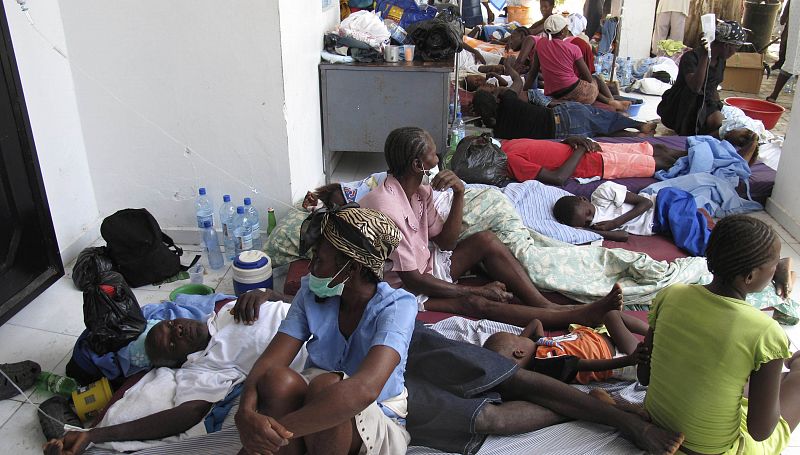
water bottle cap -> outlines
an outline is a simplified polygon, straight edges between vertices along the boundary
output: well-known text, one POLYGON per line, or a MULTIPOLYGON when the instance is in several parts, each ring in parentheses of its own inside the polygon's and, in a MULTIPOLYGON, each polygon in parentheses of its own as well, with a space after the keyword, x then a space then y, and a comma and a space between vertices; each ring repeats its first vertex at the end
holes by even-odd
POLYGON ((200 187, 199 190, 199 195, 206 195, 206 188, 204 187, 200 187))
POLYGON ((237 206, 237 214, 244 214, 244 207, 242 206, 237 206))
POLYGON ((223 195, 223 201, 226 202, 230 202, 231 200, 231 196, 227 194, 223 195))
POLYGON ((211 221, 206 220, 204 221, 203 222, 203 227, 206 228, 210 228, 211 226, 211 221))
POLYGON ((247 197, 245 197, 244 200, 244 205, 251 205, 252 203, 251 198, 247 197))
POLYGON ((458 119, 462 118, 462 114, 461 112, 457 112, 456 116, 458 117, 456 118, 460 118, 458 119))

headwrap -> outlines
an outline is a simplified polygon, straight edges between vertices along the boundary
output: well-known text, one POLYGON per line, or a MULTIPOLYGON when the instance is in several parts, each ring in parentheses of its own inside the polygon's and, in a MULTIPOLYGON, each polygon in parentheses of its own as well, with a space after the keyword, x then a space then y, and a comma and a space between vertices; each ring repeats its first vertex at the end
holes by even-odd
POLYGON ((569 25, 569 30, 573 36, 577 36, 581 34, 585 30, 587 26, 587 20, 582 14, 574 13, 569 15, 568 19, 569 25))
POLYGON ((157 323, 162 322, 159 320, 152 319, 147 321, 146 327, 139 337, 128 345, 128 352, 131 364, 141 368, 149 368, 151 365, 150 359, 146 352, 145 343, 146 338, 149 332, 157 323))
POLYGON ((559 14, 553 14, 546 19, 544 23, 544 31, 550 36, 556 34, 560 32, 569 25, 568 20, 559 14))
POLYGON ((360 208, 357 203, 350 203, 340 207, 321 208, 312 213, 303 223, 301 227, 300 253, 304 254, 319 241, 321 235, 337 249, 358 263, 370 269, 379 279, 383 279, 384 264, 393 250, 398 246, 402 236, 399 230, 391 219, 382 213, 371 209, 360 208))
POLYGON ((717 21, 715 36, 715 41, 732 44, 739 46, 746 44, 746 33, 747 29, 743 28, 738 22, 730 20, 722 21, 717 21))

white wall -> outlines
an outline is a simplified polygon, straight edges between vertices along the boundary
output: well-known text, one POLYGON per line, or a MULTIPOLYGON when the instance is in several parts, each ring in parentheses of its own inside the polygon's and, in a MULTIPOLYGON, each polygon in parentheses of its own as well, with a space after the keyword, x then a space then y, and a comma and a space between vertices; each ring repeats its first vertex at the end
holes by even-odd
MULTIPOLYGON (((656 0, 625 0, 624 4, 622 26, 620 34, 619 57, 630 57, 633 59, 644 58, 650 56, 650 49, 654 25, 654 18, 656 6, 656 0)), ((615 1, 611 8, 616 7, 619 2, 615 1)))
POLYGON ((339 23, 339 10, 337 2, 331 2, 331 7, 322 12, 320 1, 308 2, 299 2, 295 0, 280 0, 280 32, 283 67, 285 102, 285 114, 288 133, 288 145, 291 180, 291 191, 293 200, 301 199, 309 189, 315 188, 324 182, 322 159, 320 94, 318 65, 320 61, 319 53, 323 46, 323 34, 333 29, 339 23))
MULTIPOLYGON (((190 227, 195 224, 193 202, 198 187, 205 185, 218 208, 223 193, 229 193, 238 201, 248 195, 260 209, 291 201, 287 132, 283 106, 284 100, 278 2, 247 0, 220 2, 212 0, 123 0, 111 2, 100 0, 61 0, 64 28, 70 52, 89 162, 99 209, 103 216, 125 207, 146 207, 166 230, 175 227, 190 227)), ((300 17, 296 17, 295 27, 305 29, 300 17)), ((188 241, 195 236, 175 240, 188 241)))
MULTIPOLYGON (((800 114, 793 112, 788 124, 786 136, 781 155, 775 185, 771 196, 767 202, 766 210, 796 239, 800 239, 800 198, 798 194, 799 188, 796 177, 800 174, 800 126, 800 114)), ((796 89, 792 105, 800 107, 800 91, 796 89)))
MULTIPOLYGON (((14 0, 3 0, 8 21, 26 103, 54 226, 63 261, 68 264, 79 251, 98 237, 99 215, 88 164, 69 63, 48 45, 31 27, 14 0)), ((36 25, 48 39, 62 49, 66 48, 59 6, 56 2, 28 2, 33 3, 29 12, 36 25)))

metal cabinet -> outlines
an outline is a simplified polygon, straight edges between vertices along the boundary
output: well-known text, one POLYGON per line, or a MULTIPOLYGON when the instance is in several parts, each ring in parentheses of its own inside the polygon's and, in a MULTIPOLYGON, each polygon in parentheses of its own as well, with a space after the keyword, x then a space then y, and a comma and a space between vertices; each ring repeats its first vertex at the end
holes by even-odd
POLYGON ((405 126, 418 126, 428 131, 434 139, 438 153, 442 153, 446 146, 449 91, 449 76, 453 69, 453 62, 420 62, 352 64, 320 64, 323 160, 326 183, 330 182, 331 172, 331 158, 335 152, 366 152, 383 153, 385 139, 392 130, 405 126))

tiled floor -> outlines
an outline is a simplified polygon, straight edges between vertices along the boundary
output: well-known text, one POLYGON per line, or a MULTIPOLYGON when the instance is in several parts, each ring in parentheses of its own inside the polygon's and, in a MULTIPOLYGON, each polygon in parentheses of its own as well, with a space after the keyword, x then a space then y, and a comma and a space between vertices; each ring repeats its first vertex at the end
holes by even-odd
MULTIPOLYGON (((72 263, 67 268, 67 275, 58 281, 8 322, 0 327, 0 345, 4 346, 0 354, 0 363, 30 359, 39 362, 44 370, 63 374, 74 343, 83 328, 82 313, 82 293, 74 288, 70 275, 72 263)), ((8 400, 0 401, 0 440, 7 453, 17 455, 35 454, 40 453, 44 439, 39 426, 35 407, 25 402, 21 395, 8 400)), ((800 242, 793 238, 764 211, 754 215, 775 226, 783 241, 782 255, 795 258, 795 269, 800 271, 800 242)), ((140 304, 155 303, 168 298, 170 291, 187 282, 181 281, 158 286, 146 286, 133 290, 140 304)), ((232 293, 230 263, 226 263, 222 269, 208 272, 204 279, 205 284, 215 287, 218 292, 232 293)), ((353 163, 343 162, 344 168, 336 174, 351 180, 364 177, 376 169, 365 167, 363 175, 358 172, 359 163, 356 159, 353 163)), ((800 348, 800 326, 785 328, 795 350, 800 348)), ((38 404, 50 396, 30 389, 26 391, 31 401, 38 404)), ((785 453, 800 453, 800 432, 795 432, 791 446, 785 453)), ((276 289, 282 289, 285 270, 275 270, 276 289)), ((199 250, 196 244, 184 247, 189 257, 199 250)), ((795 298, 800 297, 800 293, 794 292, 795 298)))

